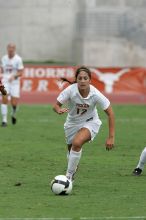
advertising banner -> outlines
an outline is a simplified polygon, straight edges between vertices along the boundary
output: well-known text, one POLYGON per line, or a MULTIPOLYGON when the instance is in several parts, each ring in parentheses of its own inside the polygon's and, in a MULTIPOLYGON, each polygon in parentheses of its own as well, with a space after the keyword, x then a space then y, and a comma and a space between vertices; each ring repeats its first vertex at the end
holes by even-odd
MULTIPOLYGON (((92 79, 91 83, 98 89, 105 94, 110 97, 123 97, 123 99, 128 97, 135 98, 139 98, 142 102, 146 101, 146 68, 90 68, 90 69, 92 73, 92 79)), ((75 71, 77 67, 71 66, 47 66, 29 65, 25 65, 24 74, 21 80, 21 86, 22 96, 28 97, 30 98, 31 96, 35 98, 35 94, 38 98, 39 103, 39 95, 41 95, 41 98, 48 97, 48 98, 57 96, 69 83, 62 83, 61 78, 62 77, 66 78, 72 81, 74 80, 75 71)))

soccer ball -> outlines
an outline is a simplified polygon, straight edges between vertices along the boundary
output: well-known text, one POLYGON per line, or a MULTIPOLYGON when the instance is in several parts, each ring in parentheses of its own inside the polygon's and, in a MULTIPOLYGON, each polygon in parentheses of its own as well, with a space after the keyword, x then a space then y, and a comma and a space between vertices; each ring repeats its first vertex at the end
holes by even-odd
POLYGON ((59 175, 55 177, 51 182, 51 189, 54 194, 59 195, 67 195, 71 193, 72 189, 72 182, 64 175, 59 175))

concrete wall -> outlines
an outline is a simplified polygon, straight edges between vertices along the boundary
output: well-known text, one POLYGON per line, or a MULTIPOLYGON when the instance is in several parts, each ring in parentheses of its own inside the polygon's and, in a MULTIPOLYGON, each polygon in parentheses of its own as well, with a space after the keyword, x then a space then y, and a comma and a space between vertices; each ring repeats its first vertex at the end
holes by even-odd
POLYGON ((4 54, 6 50, 6 45, 10 42, 16 43, 18 51, 23 57, 24 60, 52 60, 61 61, 72 62, 72 45, 74 34, 74 25, 76 12, 77 8, 76 5, 76 0, 5 0, 0 0, 0 57, 4 54))
POLYGON ((104 67, 105 66, 146 66, 146 0, 0 0, 0 57, 6 52, 6 45, 10 42, 16 43, 18 49, 18 53, 22 56, 24 60, 35 60, 44 61, 49 60, 60 61, 64 61, 68 63, 73 63, 104 67))
POLYGON ((77 14, 76 31, 76 36, 74 41, 75 55, 76 62, 92 66, 98 66, 102 67, 109 66, 118 66, 122 67, 127 66, 146 66, 146 60, 145 62, 146 52, 146 12, 145 14, 146 6, 146 0, 89 0, 80 0, 80 9, 77 14))

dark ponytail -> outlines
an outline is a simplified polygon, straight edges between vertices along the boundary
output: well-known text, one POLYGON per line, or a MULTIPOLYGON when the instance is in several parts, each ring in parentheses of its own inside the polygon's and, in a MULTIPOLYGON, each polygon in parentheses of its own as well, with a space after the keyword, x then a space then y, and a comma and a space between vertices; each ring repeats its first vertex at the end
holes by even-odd
POLYGON ((73 84, 77 82, 75 81, 71 81, 63 77, 60 78, 62 82, 66 82, 70 84, 73 84))
POLYGON ((75 80, 73 81, 71 81, 63 77, 59 78, 64 82, 68 82, 69 84, 73 84, 77 82, 77 78, 79 74, 81 71, 85 71, 88 75, 91 80, 91 72, 87 67, 83 66, 82 66, 78 68, 77 67, 75 74, 75 80))

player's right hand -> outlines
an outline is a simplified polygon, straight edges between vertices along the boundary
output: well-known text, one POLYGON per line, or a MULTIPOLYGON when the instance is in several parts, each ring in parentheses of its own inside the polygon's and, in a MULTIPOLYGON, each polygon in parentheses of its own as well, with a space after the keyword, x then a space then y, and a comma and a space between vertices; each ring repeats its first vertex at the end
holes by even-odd
POLYGON ((56 112, 59 114, 67 113, 69 110, 70 109, 65 108, 61 108, 56 112))

